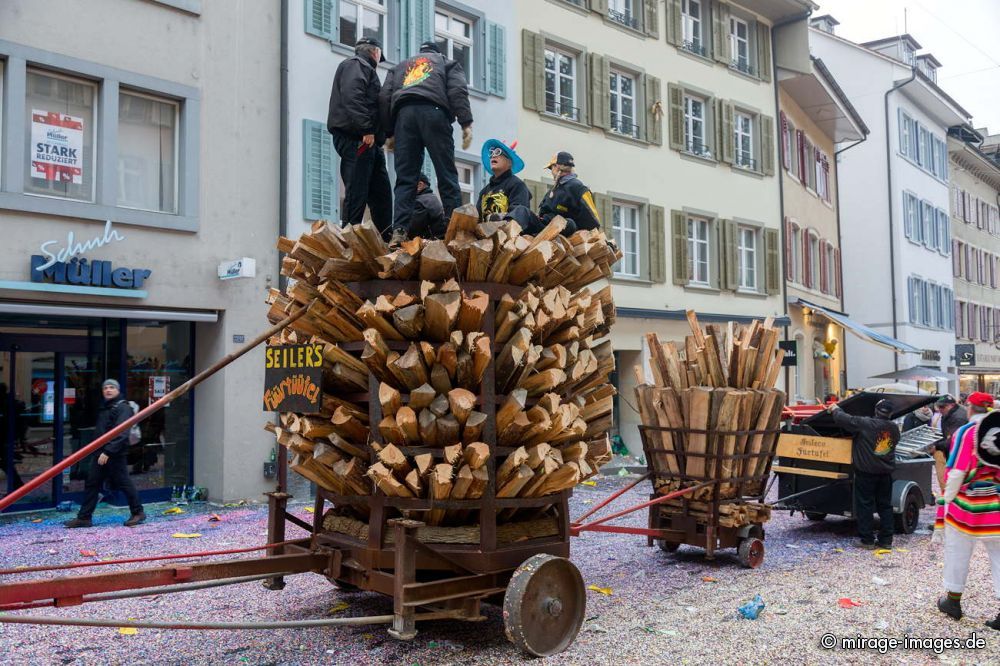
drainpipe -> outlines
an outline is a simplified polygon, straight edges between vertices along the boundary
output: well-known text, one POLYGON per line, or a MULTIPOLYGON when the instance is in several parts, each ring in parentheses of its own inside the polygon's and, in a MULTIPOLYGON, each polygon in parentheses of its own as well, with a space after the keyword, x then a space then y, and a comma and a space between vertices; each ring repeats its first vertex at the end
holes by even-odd
MULTIPOLYGON (((837 161, 837 157, 842 153, 858 145, 866 140, 868 135, 864 133, 861 139, 845 147, 834 152, 834 171, 836 186, 835 198, 838 247, 840 249, 842 259, 844 255, 843 250, 840 202, 840 190, 839 169, 837 161)), ((846 341, 842 353, 842 363, 843 367, 842 372, 844 380, 845 388, 847 383, 846 379, 848 370, 846 350, 846 341)), ((839 307, 842 312, 846 312, 844 297, 842 270, 842 263, 841 265, 841 290, 839 307)))
MULTIPOLYGON (((280 89, 279 136, 279 236, 287 236, 288 224, 287 206, 288 200, 288 111, 289 105, 288 96, 288 50, 289 6, 288 0, 281 0, 280 9, 280 89)), ((288 279, 279 274, 279 288, 284 290, 288 279)), ((279 251, 279 267, 282 257, 279 251)))
MULTIPOLYGON (((886 146, 887 176, 888 190, 887 194, 888 204, 888 223, 890 246, 890 281, 892 297, 892 315, 893 337, 898 340, 898 321, 896 287, 895 280, 893 210, 894 195, 892 187, 891 150, 891 144, 889 126, 889 98, 890 94, 915 80, 917 72, 916 68, 911 68, 911 74, 909 78, 902 82, 896 84, 884 93, 885 138, 886 146)), ((893 356, 894 364, 894 371, 899 371, 898 353, 894 352, 893 356)))

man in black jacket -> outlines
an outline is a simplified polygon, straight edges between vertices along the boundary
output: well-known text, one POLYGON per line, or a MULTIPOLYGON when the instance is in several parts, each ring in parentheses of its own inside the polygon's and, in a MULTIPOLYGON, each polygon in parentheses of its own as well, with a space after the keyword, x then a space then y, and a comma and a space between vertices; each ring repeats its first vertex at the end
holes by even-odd
POLYGON ((935 470, 940 489, 943 495, 946 480, 945 475, 946 461, 950 452, 951 441, 954 434, 960 427, 968 422, 968 414, 965 408, 957 404, 953 396, 945 394, 936 401, 935 407, 940 417, 939 425, 942 435, 940 439, 936 441, 934 446, 935 470))
POLYGON ((434 192, 429 179, 425 174, 421 173, 418 179, 417 192, 409 228, 411 237, 419 236, 426 239, 444 239, 447 227, 447 222, 444 216, 442 202, 434 192))
POLYGON ((385 141, 385 133, 380 125, 378 100, 381 87, 376 68, 379 62, 384 61, 381 46, 377 40, 368 37, 358 40, 355 49, 355 56, 342 62, 336 71, 330 96, 327 126, 340 159, 340 172, 345 188, 345 196, 341 218, 344 224, 362 223, 366 206, 370 209, 372 221, 387 239, 390 233, 391 221, 391 188, 382 147, 385 141))
MULTIPOLYGON (((128 527, 133 527, 145 521, 146 517, 136 489, 128 473, 127 460, 127 451, 129 444, 129 430, 125 430, 103 446, 96 460, 92 460, 85 486, 84 500, 76 518, 63 524, 68 528, 92 527, 92 515, 96 507, 100 491, 104 481, 108 480, 113 489, 123 490, 128 500, 131 516, 123 524, 128 527)), ((96 439, 129 419, 133 414, 131 406, 122 396, 119 383, 113 379, 107 379, 102 386, 104 402, 97 415, 94 434, 96 439)))
POLYGON ((569 236, 579 229, 589 230, 599 228, 601 223, 591 190, 576 176, 574 158, 570 153, 563 151, 554 156, 546 167, 551 173, 555 182, 539 203, 538 215, 521 209, 515 210, 510 216, 520 223, 526 234, 534 235, 538 233, 556 216, 561 216, 568 222, 561 235, 569 236))
POLYGON ((484 168, 492 177, 480 192, 478 198, 478 209, 481 219, 486 220, 493 216, 503 219, 505 215, 518 206, 530 209, 531 194, 522 180, 515 175, 524 168, 523 160, 515 153, 516 143, 508 146, 496 139, 491 139, 484 144, 481 155, 484 168))
POLYGON ((894 519, 891 495, 892 491, 892 477, 895 467, 895 450, 900 438, 899 429, 891 419, 894 409, 892 402, 884 398, 875 405, 873 417, 852 416, 843 412, 837 404, 828 406, 836 425, 853 435, 852 454, 854 473, 855 516, 862 548, 875 549, 873 510, 878 512, 880 520, 878 547, 891 548, 894 534, 894 519))
POLYGON ((467 150, 472 140, 472 116, 466 77, 461 64, 444 56, 434 42, 425 42, 417 55, 398 64, 389 72, 379 97, 381 117, 395 152, 395 171, 396 175, 393 226, 396 234, 408 233, 418 179, 426 150, 433 164, 446 220, 450 218, 452 211, 462 203, 454 152, 455 148, 451 125, 456 118, 463 131, 462 147, 467 150))

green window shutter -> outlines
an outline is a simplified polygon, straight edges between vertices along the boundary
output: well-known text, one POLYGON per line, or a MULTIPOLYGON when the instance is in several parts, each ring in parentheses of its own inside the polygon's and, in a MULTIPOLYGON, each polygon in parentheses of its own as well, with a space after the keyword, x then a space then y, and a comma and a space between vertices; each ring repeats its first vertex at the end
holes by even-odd
POLYGON ((726 100, 717 99, 717 116, 720 120, 719 125, 719 134, 718 138, 719 142, 718 154, 722 161, 731 164, 734 162, 735 143, 734 128, 734 108, 732 103, 726 100))
POLYGON ((337 35, 338 21, 336 20, 335 13, 336 8, 334 0, 305 0, 305 31, 310 34, 330 40, 335 42, 337 35))
POLYGON ((728 5, 724 3, 716 3, 712 8, 712 25, 713 55, 716 60, 727 65, 731 62, 732 58, 730 51, 729 28, 730 9, 728 5))
POLYGON ((671 215, 672 239, 672 258, 673 266, 672 275, 673 283, 677 285, 686 285, 689 281, 688 234, 686 217, 682 211, 672 210, 671 215))
POLYGON ((604 16, 608 15, 609 8, 609 4, 608 0, 588 0, 590 9, 595 12, 600 14, 604 16))
MULTIPOLYGON (((434 11, 433 0, 400 0, 400 27, 399 50, 400 60, 410 57, 418 53, 420 43, 434 39, 433 23, 434 19, 434 11)), ((466 76, 471 79, 473 74, 467 72, 466 76)))
POLYGON ((660 25, 659 18, 659 0, 645 0, 644 5, 644 28, 646 35, 655 39, 659 38, 660 25))
POLYGON ((613 203, 611 197, 607 195, 594 193, 594 202, 600 217, 600 225, 602 230, 609 239, 616 241, 613 228, 613 203))
POLYGON ((738 288, 739 280, 739 262, 737 240, 738 227, 734 220, 722 219, 720 223, 721 238, 719 275, 721 288, 734 291, 738 288))
POLYGON ((486 45, 486 51, 488 59, 487 68, 487 93, 506 98, 506 28, 502 25, 489 20, 486 31, 487 36, 486 45))
POLYGON ((590 83, 590 120, 592 125, 607 130, 611 130, 610 105, 610 60, 596 53, 589 53, 590 83))
POLYGON ((764 229, 764 235, 765 257, 765 285, 767 294, 772 295, 777 295, 780 291, 780 280, 781 270, 779 252, 779 237, 778 230, 774 229, 764 229))
POLYGON ((767 116, 760 116, 760 123, 761 169, 767 175, 774 175, 775 171, 774 158, 775 149, 774 128, 774 118, 767 116))
POLYGON ((646 112, 645 122, 646 140, 650 143, 657 145, 663 145, 663 137, 662 118, 663 112, 661 82, 659 78, 647 75, 644 78, 645 106, 646 112))
POLYGON ((672 84, 668 84, 669 112, 669 144, 670 148, 683 151, 685 147, 684 136, 685 132, 684 125, 684 94, 682 88, 672 84))
POLYGON ((770 28, 762 23, 757 23, 757 39, 756 43, 757 47, 759 78, 764 81, 770 82, 772 66, 771 61, 771 51, 770 28))
POLYGON ((681 9, 681 0, 665 0, 666 28, 666 39, 671 45, 680 46, 682 42, 681 9))
POLYGON ((648 279, 655 283, 666 283, 665 228, 665 209, 660 206, 647 205, 648 215, 648 240, 647 245, 649 253, 648 279))
POLYGON ((545 111, 544 72, 544 40, 541 35, 527 30, 522 30, 522 54, 523 58, 522 85, 523 106, 528 109, 538 111, 545 111))
POLYGON ((324 123, 308 120, 303 120, 303 218, 309 220, 324 220, 339 221, 338 158, 333 146, 331 137, 324 123))
POLYGON ((525 183, 531 195, 530 210, 537 212, 542 201, 548 189, 543 182, 532 180, 524 180, 525 183))

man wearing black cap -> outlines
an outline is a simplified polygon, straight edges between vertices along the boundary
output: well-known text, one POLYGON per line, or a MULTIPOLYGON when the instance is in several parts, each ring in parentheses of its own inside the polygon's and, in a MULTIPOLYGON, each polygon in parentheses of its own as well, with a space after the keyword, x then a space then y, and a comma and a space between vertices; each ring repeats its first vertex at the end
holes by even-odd
POLYGON ((443 239, 447 228, 447 222, 443 212, 442 202, 434 192, 429 179, 425 174, 421 173, 418 179, 417 192, 410 224, 411 237, 421 237, 427 239, 443 239))
POLYGON ((463 131, 462 147, 467 150, 472 140, 472 116, 466 76, 461 64, 444 56, 434 42, 424 42, 418 54, 398 64, 389 72, 379 97, 381 118, 395 152, 395 194, 393 226, 397 235, 408 234, 417 183, 426 151, 433 163, 445 217, 450 218, 452 211, 462 204, 454 151, 452 123, 457 120, 463 131))
POLYGON ((336 72, 330 97, 327 126, 340 159, 340 173, 346 190, 342 214, 344 224, 362 223, 366 206, 370 209, 372 221, 387 239, 391 225, 391 190, 382 146, 385 141, 385 133, 380 123, 378 101, 381 86, 376 69, 378 63, 385 60, 380 43, 375 39, 365 37, 356 42, 355 56, 342 62, 336 72))
POLYGON ((875 549, 873 510, 878 512, 880 520, 878 547, 891 548, 894 534, 894 520, 891 496, 892 488, 892 474, 895 468, 895 450, 900 438, 899 428, 891 419, 895 407, 889 399, 883 399, 874 406, 874 417, 853 416, 847 414, 835 403, 828 407, 836 425, 853 435, 852 458, 854 469, 855 516, 862 548, 875 549))
POLYGON ((939 487, 943 490, 945 482, 945 462, 948 457, 953 436, 958 429, 968 422, 968 413, 965 408, 957 404, 953 396, 945 394, 936 401, 935 407, 940 417, 939 426, 943 437, 935 442, 934 448, 935 468, 939 483, 939 487))

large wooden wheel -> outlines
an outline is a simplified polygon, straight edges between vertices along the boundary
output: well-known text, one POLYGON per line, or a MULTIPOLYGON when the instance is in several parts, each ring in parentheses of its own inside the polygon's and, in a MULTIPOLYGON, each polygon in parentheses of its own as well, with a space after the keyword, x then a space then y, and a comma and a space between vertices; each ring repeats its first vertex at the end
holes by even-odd
POLYGON ((575 565, 567 559, 546 554, 537 554, 526 561, 513 573, 504 598, 503 611, 506 634, 513 643, 530 654, 541 657, 552 655, 565 650, 575 639, 585 618, 586 594, 582 577, 575 565))

